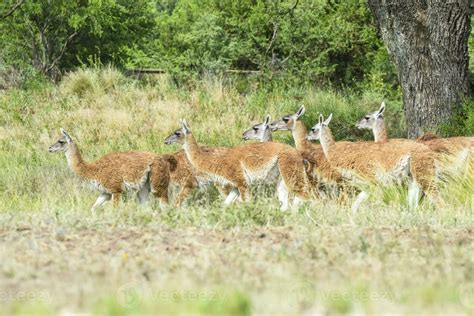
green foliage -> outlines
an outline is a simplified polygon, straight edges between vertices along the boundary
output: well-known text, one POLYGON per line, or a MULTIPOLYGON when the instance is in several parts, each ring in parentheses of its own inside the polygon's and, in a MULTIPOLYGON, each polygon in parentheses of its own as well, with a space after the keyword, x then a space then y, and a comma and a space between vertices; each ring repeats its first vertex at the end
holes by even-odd
MULTIPOLYGON (((26 0, 12 15, 4 19, 0 19, 0 27, 3 31, 0 35, 0 42, 7 44, 1 46, 0 53, 8 64, 21 69, 28 65, 32 66, 41 73, 53 78, 57 78, 61 72, 72 69, 83 63, 87 63, 93 60, 98 60, 105 64, 110 62, 123 66, 130 55, 131 48, 140 49, 150 29, 153 25, 153 11, 148 0, 128 1, 121 0, 91 1, 48 1, 26 0)), ((17 1, 7 0, 0 9, 3 13, 17 1)))
MULTIPOLYGON (((396 80, 384 49, 376 33, 372 16, 365 1, 336 2, 323 0, 231 1, 204 0, 72 1, 50 1, 26 0, 11 16, 0 20, 2 30, 0 54, 5 60, 6 65, 19 69, 30 67, 53 78, 82 64, 113 64, 117 67, 157 67, 164 68, 178 79, 183 79, 206 73, 217 73, 230 69, 263 71, 265 82, 281 81, 287 84, 307 82, 320 85, 349 86, 359 86, 361 81, 367 81, 368 86, 387 91, 396 86, 396 80)), ((14 4, 15 0, 6 0, 0 8, 0 12, 5 12, 14 4)))
POLYGON ((119 0, 102 2, 100 7, 92 7, 93 11, 90 16, 95 22, 84 27, 84 30, 78 34, 75 45, 70 50, 64 61, 66 69, 71 69, 80 62, 86 64, 90 63, 91 58, 99 60, 101 64, 113 64, 119 67, 123 67, 134 55, 139 53, 146 43, 151 40, 153 34, 150 30, 154 27, 154 17, 152 5, 149 0, 141 0, 133 1, 119 0))
MULTIPOLYGON (((208 1, 188 0, 175 2, 162 1, 158 9, 156 39, 149 48, 153 56, 152 65, 165 68, 175 72, 192 70, 199 71, 219 71, 230 69, 264 70, 274 75, 283 75, 284 79, 300 82, 310 81, 322 84, 353 85, 379 69, 388 69, 393 73, 381 43, 377 36, 372 17, 364 1, 352 1, 335 3, 326 1, 291 1, 287 0, 269 1, 208 1)), ((393 76, 387 75, 388 79, 393 80, 393 76)))

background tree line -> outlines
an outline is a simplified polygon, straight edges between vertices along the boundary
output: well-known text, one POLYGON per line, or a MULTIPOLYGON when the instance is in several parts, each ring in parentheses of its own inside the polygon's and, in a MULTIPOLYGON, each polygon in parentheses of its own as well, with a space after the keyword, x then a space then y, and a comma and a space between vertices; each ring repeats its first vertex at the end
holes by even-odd
MULTIPOLYGON (((471 27, 468 0, 457 0, 447 3, 443 0, 402 0, 398 1, 358 0, 342 1, 334 0, 118 0, 5 0, 0 5, 0 88, 24 84, 45 77, 56 81, 66 72, 82 66, 111 64, 121 69, 158 67, 170 73, 177 82, 186 82, 205 73, 218 74, 228 69, 259 70, 267 87, 276 84, 293 85, 302 83, 342 90, 350 89, 357 91, 367 89, 381 91, 388 96, 403 96, 409 128, 409 135, 414 137, 434 125, 448 121, 453 115, 461 120, 467 117, 466 111, 474 111, 472 102, 464 107, 458 105, 470 98, 467 46, 467 38, 471 27), (449 94, 440 91, 449 83, 449 94), (449 56, 451 50, 458 55, 449 56), (443 67, 448 69, 445 77, 443 67)), ((470 74, 474 68, 471 61, 470 74)))
POLYGON ((56 80, 64 72, 83 65, 111 63, 120 68, 145 67, 162 68, 174 74, 183 76, 205 72, 217 73, 227 69, 252 70, 262 70, 266 73, 285 75, 287 79, 297 79, 322 84, 331 84, 341 86, 352 86, 364 79, 379 76, 393 85, 395 77, 384 47, 378 36, 372 15, 365 1, 331 1, 321 0, 311 1, 289 0, 266 1, 244 0, 139 0, 135 1, 115 0, 49 1, 27 0, 9 0, 2 2, 0 9, 4 17, 0 19, 0 26, 3 31, 0 37, 3 68, 11 67, 24 72, 29 67, 56 80), (6 18, 5 14, 16 6, 15 11, 6 18))

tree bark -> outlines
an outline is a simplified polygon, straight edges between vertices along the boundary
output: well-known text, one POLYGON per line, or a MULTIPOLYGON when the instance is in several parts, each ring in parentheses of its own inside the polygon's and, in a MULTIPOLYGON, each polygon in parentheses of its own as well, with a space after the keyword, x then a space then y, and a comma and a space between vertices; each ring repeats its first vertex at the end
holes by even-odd
POLYGON ((468 51, 468 39, 470 32, 470 13, 468 0, 368 0, 369 6, 376 18, 379 31, 398 73, 398 79, 402 90, 409 137, 414 138, 430 130, 436 130, 437 125, 447 122, 455 110, 469 94, 468 51))

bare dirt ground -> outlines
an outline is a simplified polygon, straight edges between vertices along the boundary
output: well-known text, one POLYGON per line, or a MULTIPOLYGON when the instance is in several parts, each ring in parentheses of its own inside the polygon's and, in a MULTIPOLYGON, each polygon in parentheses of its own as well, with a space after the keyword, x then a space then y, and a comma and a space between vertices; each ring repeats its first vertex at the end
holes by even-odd
POLYGON ((244 313, 248 310, 257 314, 346 312, 358 308, 371 312, 412 312, 418 309, 460 313, 472 312, 470 287, 474 270, 474 232, 472 227, 450 228, 423 226, 409 228, 393 226, 371 227, 322 225, 318 227, 303 225, 236 227, 227 229, 207 227, 171 227, 161 223, 158 216, 145 225, 133 225, 110 220, 105 212, 97 221, 78 217, 62 222, 53 216, 32 216, 3 218, 0 228, 0 292, 4 313, 22 313, 26 302, 35 302, 59 313, 82 312, 120 312, 160 310, 175 313, 177 305, 184 306, 184 310, 204 313, 221 310, 201 308, 202 303, 223 305, 223 312, 244 313))

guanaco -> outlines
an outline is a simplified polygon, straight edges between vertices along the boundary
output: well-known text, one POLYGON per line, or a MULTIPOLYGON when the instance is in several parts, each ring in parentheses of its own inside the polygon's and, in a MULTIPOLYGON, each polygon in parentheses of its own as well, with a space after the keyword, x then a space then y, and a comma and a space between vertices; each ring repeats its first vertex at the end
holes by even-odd
POLYGON ((94 162, 87 162, 83 159, 80 151, 77 145, 66 131, 62 128, 60 129, 62 137, 55 143, 49 147, 49 153, 64 152, 66 157, 69 168, 78 176, 89 182, 90 186, 101 193, 91 208, 91 212, 95 214, 95 209, 112 199, 114 207, 118 206, 122 195, 126 191, 136 191, 139 202, 143 204, 148 202, 150 192, 164 204, 168 204, 168 187, 170 179, 170 170, 174 170, 176 166, 176 159, 169 155, 158 155, 153 153, 137 151, 119 152, 110 153, 106 155, 94 162))
POLYGON ((288 192, 292 193, 296 196, 294 201, 295 205, 309 198, 308 187, 308 181, 304 168, 302 156, 293 148, 285 144, 270 142, 247 144, 229 148, 221 148, 217 151, 205 150, 197 143, 189 126, 185 120, 180 120, 180 127, 172 134, 166 138, 165 142, 169 144, 176 143, 182 144, 184 150, 189 161, 197 171, 210 181, 222 185, 227 185, 232 188, 224 203, 229 205, 239 196, 245 201, 249 201, 250 197, 249 185, 256 181, 273 182, 280 178, 277 193, 283 210, 288 208, 288 192))
MULTIPOLYGON (((426 145, 433 151, 448 154, 456 154, 462 152, 467 152, 467 156, 474 147, 474 137, 457 137, 441 138, 431 133, 427 133, 416 140, 417 141, 426 145)), ((368 129, 372 130, 375 142, 382 143, 389 141, 388 133, 384 118, 384 114, 386 107, 385 102, 382 102, 380 108, 376 111, 367 113, 356 125, 357 128, 362 129, 368 129)), ((414 140, 404 140, 409 142, 414 140)))
MULTIPOLYGON (((321 144, 325 156, 332 166, 341 169, 353 171, 362 175, 373 178, 377 178, 377 171, 381 168, 389 172, 395 170, 397 175, 411 176, 415 185, 420 187, 426 193, 432 192, 433 188, 433 180, 435 171, 434 152, 425 145, 413 142, 395 141, 387 143, 361 142, 335 142, 334 138, 328 126, 332 118, 332 114, 325 120, 320 114, 319 121, 311 130, 308 136, 308 140, 319 140, 321 144), (406 166, 409 170, 409 173, 399 171, 401 161, 407 161, 406 166), (405 159, 409 156, 409 160, 405 159)), ((417 203, 417 190, 412 190, 409 198, 412 205, 417 203)))

